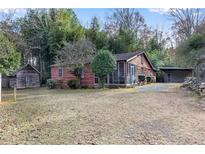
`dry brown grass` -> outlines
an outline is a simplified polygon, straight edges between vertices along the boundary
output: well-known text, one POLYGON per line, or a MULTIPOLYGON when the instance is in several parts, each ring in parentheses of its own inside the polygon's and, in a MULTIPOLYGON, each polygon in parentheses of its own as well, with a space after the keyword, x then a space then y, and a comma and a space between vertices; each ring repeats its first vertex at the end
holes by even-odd
POLYGON ((198 100, 190 94, 177 88, 170 90, 170 92, 157 92, 142 93, 138 92, 134 89, 115 89, 97 90, 93 89, 81 90, 49 90, 41 88, 37 89, 22 90, 18 91, 17 102, 12 104, 0 105, 0 144, 205 144, 205 111, 200 108, 197 104, 198 100))

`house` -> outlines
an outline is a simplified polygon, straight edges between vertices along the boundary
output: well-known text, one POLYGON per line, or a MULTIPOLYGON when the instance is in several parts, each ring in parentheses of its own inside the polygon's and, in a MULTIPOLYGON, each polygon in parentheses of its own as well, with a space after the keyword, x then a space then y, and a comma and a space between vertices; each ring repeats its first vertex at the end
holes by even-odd
POLYGON ((22 67, 13 74, 8 76, 3 76, 2 83, 3 83, 2 86, 4 88, 11 88, 15 86, 16 86, 17 89, 28 88, 36 87, 40 87, 40 72, 35 68, 32 65, 28 64, 22 67))
POLYGON ((162 67, 160 68, 159 68, 162 74, 162 77, 164 82, 173 83, 177 83, 184 82, 185 78, 187 77, 191 77, 193 73, 193 68, 189 68, 173 67, 162 67))
MULTIPOLYGON (((139 81, 138 77, 141 75, 145 76, 145 78, 149 76, 149 78, 150 76, 155 83, 156 79, 156 75, 155 70, 152 65, 146 54, 143 52, 131 52, 129 53, 123 53, 114 55, 117 62, 117 69, 112 73, 106 77, 105 81, 107 86, 120 86, 124 87, 131 86, 135 85, 139 83, 139 81)), ((51 78, 55 80, 62 80, 65 82, 76 78, 72 72, 65 66, 51 65, 51 78)), ((83 71, 82 80, 81 82, 82 86, 91 87, 97 86, 99 81, 99 80, 92 72, 91 68, 90 63, 86 63, 84 68, 83 71)))

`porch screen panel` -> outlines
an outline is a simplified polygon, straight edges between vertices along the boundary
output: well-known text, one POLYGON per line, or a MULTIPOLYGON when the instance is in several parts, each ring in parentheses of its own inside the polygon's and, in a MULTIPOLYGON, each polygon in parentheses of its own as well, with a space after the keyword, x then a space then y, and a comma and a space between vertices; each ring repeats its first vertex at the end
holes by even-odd
POLYGON ((113 77, 114 75, 113 79, 113 83, 117 84, 118 82, 118 70, 115 70, 113 73, 113 77))
POLYGON ((118 64, 118 68, 119 72, 118 76, 118 80, 120 84, 124 84, 125 83, 124 79, 125 81, 125 75, 124 68, 124 64, 125 63, 121 62, 119 63, 118 64))
POLYGON ((112 84, 113 82, 113 74, 112 72, 109 76, 109 83, 112 84))

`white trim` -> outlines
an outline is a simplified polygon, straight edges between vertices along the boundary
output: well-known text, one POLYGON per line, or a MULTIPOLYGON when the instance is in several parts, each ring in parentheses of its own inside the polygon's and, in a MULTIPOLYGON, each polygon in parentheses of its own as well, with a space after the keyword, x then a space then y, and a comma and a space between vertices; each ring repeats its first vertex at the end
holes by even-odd
POLYGON ((127 60, 125 61, 128 62, 140 55, 143 54, 145 55, 145 57, 147 60, 153 71, 155 71, 155 69, 150 60, 146 53, 144 51, 140 52, 138 54, 127 60))
POLYGON ((137 53, 136 55, 125 61, 128 62, 135 58, 145 52, 142 52, 144 51, 137 53))

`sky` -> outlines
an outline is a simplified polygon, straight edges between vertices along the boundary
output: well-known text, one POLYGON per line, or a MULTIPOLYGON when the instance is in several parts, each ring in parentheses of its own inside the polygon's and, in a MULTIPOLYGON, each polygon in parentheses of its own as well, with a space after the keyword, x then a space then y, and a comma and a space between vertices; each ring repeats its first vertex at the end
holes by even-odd
MULTIPOLYGON (((145 19, 145 23, 153 28, 158 28, 166 32, 169 31, 171 25, 171 21, 168 17, 167 13, 168 9, 153 9, 149 8, 143 9, 144 8, 141 8, 137 9, 140 13, 145 19)), ((87 27, 90 25, 91 19, 95 16, 99 18, 101 26, 103 27, 106 17, 112 14, 113 9, 106 9, 100 8, 92 9, 86 8, 83 8, 79 9, 73 9, 77 16, 83 26, 87 27)), ((17 9, 16 12, 15 17, 20 17, 24 15, 25 13, 25 9, 17 9)), ((9 9, 0 9, 0 12, 8 12, 9 9)))
MULTIPOLYGON (((158 28, 166 32, 170 30, 171 25, 171 21, 167 15, 168 9, 157 9, 139 8, 141 9, 137 9, 140 13, 145 19, 145 23, 149 26, 153 27, 154 28, 158 28)), ((85 8, 87 9, 73 9, 81 23, 83 25, 86 27, 88 27, 93 16, 95 16, 99 18, 101 24, 102 26, 105 21, 107 16, 111 15, 113 10, 114 9, 101 9, 103 8, 96 9, 91 9, 85 8)))

